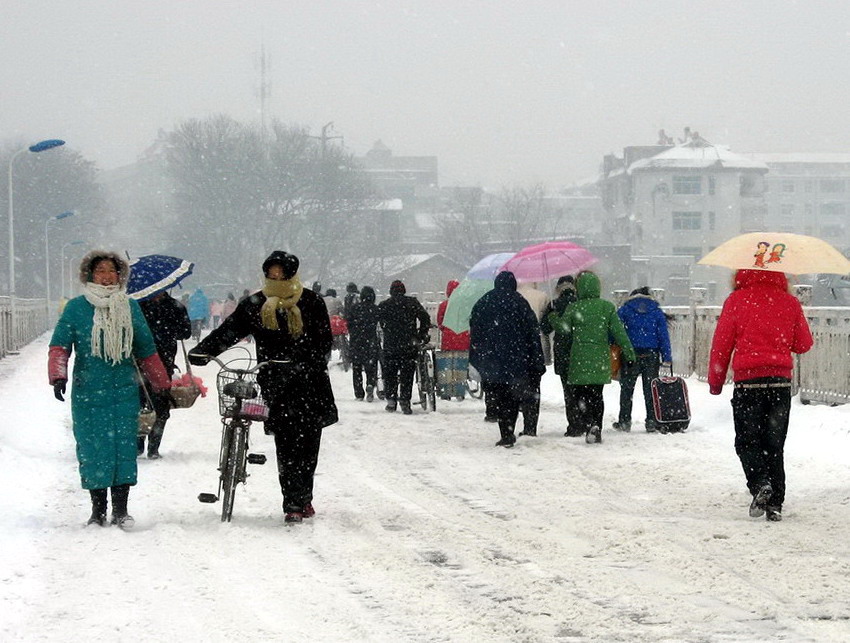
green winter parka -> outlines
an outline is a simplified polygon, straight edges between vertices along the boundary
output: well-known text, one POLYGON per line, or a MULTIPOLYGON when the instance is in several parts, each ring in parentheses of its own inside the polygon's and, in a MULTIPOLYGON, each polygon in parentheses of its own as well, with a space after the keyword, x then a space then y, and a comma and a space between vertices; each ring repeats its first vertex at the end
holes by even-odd
MULTIPOLYGON (((137 480, 137 445, 138 417, 140 406, 139 391, 133 359, 125 359, 115 365, 91 354, 91 335, 94 318, 94 306, 81 295, 68 302, 57 324, 50 342, 50 346, 60 346, 75 353, 71 392, 73 429, 82 485, 83 489, 100 489, 124 484, 135 485, 137 480)), ((133 357, 140 359, 148 357, 156 352, 153 338, 138 303, 131 299, 130 304, 133 328, 133 357)))
POLYGON ((567 382, 571 385, 603 385, 611 382, 611 366, 610 343, 620 345, 623 361, 634 361, 637 357, 613 303, 600 298, 601 284, 597 274, 590 272, 584 272, 579 274, 576 280, 576 292, 578 300, 570 306, 560 315, 556 312, 549 313, 549 322, 557 334, 568 335, 572 338, 567 382))

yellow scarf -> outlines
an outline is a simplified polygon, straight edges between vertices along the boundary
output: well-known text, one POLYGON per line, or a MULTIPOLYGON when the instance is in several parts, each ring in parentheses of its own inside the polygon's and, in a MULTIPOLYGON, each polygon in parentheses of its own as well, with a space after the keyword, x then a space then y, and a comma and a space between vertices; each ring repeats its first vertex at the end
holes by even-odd
POLYGON ((279 280, 265 279, 265 287, 261 290, 267 298, 261 309, 261 320, 264 327, 273 330, 280 330, 276 314, 278 310, 286 313, 288 330, 293 337, 300 337, 303 332, 303 322, 300 309, 296 306, 301 296, 303 287, 297 274, 288 280, 279 280))

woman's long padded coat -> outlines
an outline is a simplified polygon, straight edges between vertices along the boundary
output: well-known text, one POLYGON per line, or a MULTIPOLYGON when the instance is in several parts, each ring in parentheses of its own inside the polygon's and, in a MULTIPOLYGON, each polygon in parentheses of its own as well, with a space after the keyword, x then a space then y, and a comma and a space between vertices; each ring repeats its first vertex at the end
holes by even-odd
POLYGON ((242 301, 227 319, 192 350, 189 354, 204 354, 216 356, 248 335, 254 335, 258 361, 276 360, 291 361, 294 367, 273 364, 258 372, 258 380, 264 397, 278 421, 274 424, 285 431, 303 428, 319 429, 338 422, 338 415, 327 369, 326 355, 331 352, 332 337, 327 309, 321 297, 312 291, 304 289, 298 303, 303 322, 303 335, 294 339, 288 331, 286 313, 277 311, 278 330, 267 329, 262 325, 260 311, 267 298, 262 292, 255 293, 242 301))
MULTIPOLYGON (((94 307, 82 295, 68 302, 55 328, 50 344, 75 352, 71 391, 73 426, 82 485, 83 489, 100 489, 124 484, 135 485, 137 480, 136 446, 140 403, 139 391, 133 359, 128 358, 115 365, 91 354, 91 335, 94 318, 94 307)), ((140 359, 146 358, 156 353, 153 337, 137 301, 129 300, 133 329, 133 356, 140 359)))
POLYGON ((600 298, 601 284, 597 274, 590 272, 580 273, 576 281, 576 292, 578 300, 567 308, 563 314, 550 313, 550 321, 556 333, 569 334, 572 338, 567 382, 571 385, 603 385, 611 382, 611 371, 610 340, 621 347, 624 361, 634 361, 637 357, 613 303, 600 298))

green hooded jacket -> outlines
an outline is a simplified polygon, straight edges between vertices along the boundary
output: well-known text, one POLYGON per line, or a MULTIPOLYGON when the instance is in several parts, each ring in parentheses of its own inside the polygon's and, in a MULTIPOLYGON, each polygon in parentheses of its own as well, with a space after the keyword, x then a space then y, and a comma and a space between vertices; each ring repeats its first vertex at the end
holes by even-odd
POLYGON ((592 272, 583 272, 578 275, 576 282, 577 301, 571 305, 560 315, 555 312, 549 314, 549 322, 557 334, 572 336, 572 341, 567 382, 571 385, 603 385, 611 382, 611 366, 610 343, 619 345, 622 351, 622 359, 627 362, 636 360, 636 355, 613 303, 600 298, 601 284, 597 275, 592 272))

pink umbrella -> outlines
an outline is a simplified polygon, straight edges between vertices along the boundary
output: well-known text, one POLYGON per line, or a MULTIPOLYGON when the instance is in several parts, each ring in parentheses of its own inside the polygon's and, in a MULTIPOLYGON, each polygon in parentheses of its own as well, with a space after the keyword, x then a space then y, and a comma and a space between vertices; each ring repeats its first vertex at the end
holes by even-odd
POLYGON ((502 271, 511 271, 519 282, 546 282, 564 275, 575 274, 587 268, 596 263, 598 259, 585 248, 577 244, 566 241, 552 241, 526 247, 519 252, 502 266, 502 271))

